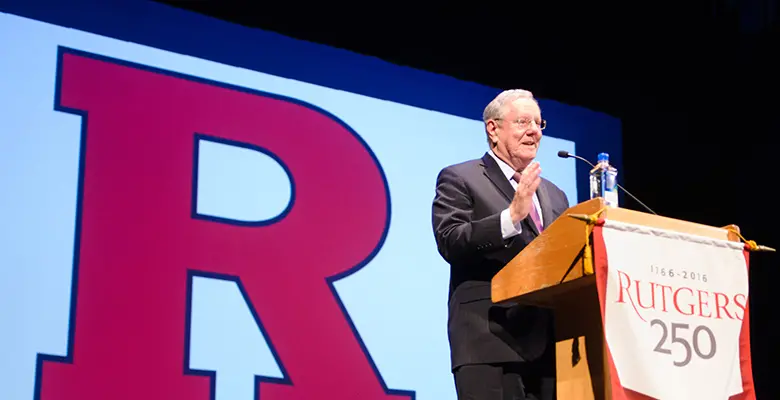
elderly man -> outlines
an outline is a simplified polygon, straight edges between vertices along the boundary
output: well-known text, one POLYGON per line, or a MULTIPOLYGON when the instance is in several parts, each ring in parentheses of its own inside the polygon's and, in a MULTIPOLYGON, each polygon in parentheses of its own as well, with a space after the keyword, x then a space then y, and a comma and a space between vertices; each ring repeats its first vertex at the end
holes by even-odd
POLYGON ((483 157, 443 168, 438 177, 432 211, 434 233, 440 255, 451 265, 448 331, 451 351, 452 369, 459 399, 499 400, 512 399, 555 399, 555 364, 552 316, 548 310, 532 307, 492 304, 490 281, 498 271, 569 207, 564 191, 540 176, 542 170, 538 162, 534 161, 546 123, 541 117, 540 107, 530 92, 523 90, 509 90, 501 93, 486 106, 483 116, 489 149, 483 157))

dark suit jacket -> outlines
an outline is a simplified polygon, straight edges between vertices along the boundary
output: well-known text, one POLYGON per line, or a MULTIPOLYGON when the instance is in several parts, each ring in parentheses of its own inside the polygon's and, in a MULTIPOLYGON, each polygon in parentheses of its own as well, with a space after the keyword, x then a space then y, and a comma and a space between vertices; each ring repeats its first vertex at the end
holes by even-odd
MULTIPOLYGON (((521 234, 503 241, 500 223, 500 212, 508 207, 514 194, 514 189, 494 159, 487 153, 481 158, 446 167, 439 174, 432 208, 433 228, 439 252, 451 267, 448 329, 453 369, 465 364, 473 364, 530 361, 540 357, 550 343, 552 317, 549 311, 533 307, 493 304, 491 300, 491 278, 539 234, 529 215, 523 222, 521 234)), ((536 193, 539 200, 544 226, 548 226, 570 206, 564 192, 547 179, 543 179, 536 193)))

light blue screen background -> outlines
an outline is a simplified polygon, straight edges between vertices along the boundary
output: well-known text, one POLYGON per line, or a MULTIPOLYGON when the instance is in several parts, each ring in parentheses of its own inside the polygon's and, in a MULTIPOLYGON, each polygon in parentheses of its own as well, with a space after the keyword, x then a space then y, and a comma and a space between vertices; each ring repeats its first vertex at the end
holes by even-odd
MULTIPOLYGON (((387 177, 390 189, 392 218, 387 239, 379 254, 362 270, 336 283, 336 289, 386 384, 390 388, 416 391, 417 400, 455 399, 446 331, 449 266, 438 256, 431 231, 430 210, 436 175, 444 166, 481 156, 487 148, 482 123, 477 119, 342 90, 120 40, 0 12, 0 223, 0 399, 33 399, 36 353, 64 355, 67 348, 81 119, 53 110, 57 49, 60 45, 199 77, 300 99, 329 111, 352 127, 375 153, 387 177)), ((254 399, 253 375, 282 376, 235 283, 197 277, 193 286, 190 368, 217 371, 216 399, 254 399)), ((198 212, 248 221, 275 216, 286 206, 291 189, 282 168, 268 156, 207 141, 200 146, 198 212)), ((605 131, 620 133, 618 120, 578 108, 543 100, 543 111, 550 122, 538 156, 546 176, 565 191, 572 205, 581 198, 574 161, 557 158, 557 150, 577 151, 578 141, 561 139, 577 132, 582 141, 598 141, 586 132, 605 131)))

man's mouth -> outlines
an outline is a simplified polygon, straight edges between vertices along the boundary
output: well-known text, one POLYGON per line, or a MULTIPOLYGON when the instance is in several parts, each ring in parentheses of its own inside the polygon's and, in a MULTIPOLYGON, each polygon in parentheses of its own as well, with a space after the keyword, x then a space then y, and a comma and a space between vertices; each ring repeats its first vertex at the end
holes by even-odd
POLYGON ((536 146, 536 142, 530 141, 526 141, 528 142, 521 142, 521 144, 528 146, 534 146, 534 147, 536 146))

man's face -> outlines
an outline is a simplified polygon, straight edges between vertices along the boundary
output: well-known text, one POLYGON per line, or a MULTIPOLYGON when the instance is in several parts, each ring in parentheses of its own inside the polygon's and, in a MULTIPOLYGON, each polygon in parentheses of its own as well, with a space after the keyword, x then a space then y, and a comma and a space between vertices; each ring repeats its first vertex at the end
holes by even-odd
POLYGON ((491 143, 495 143, 494 150, 498 157, 507 162, 518 171, 522 170, 533 161, 536 155, 542 135, 541 125, 542 123, 541 110, 534 100, 522 98, 505 105, 502 118, 488 122, 488 131, 491 143))

